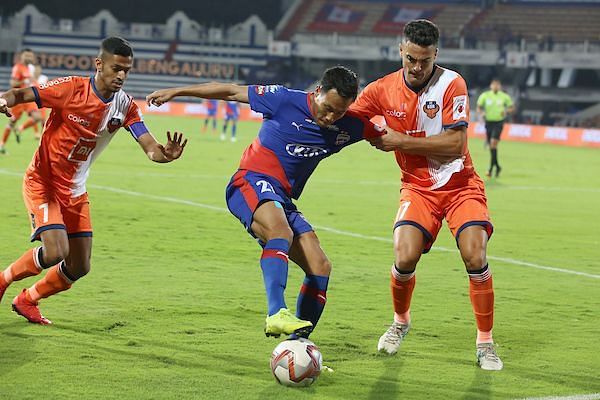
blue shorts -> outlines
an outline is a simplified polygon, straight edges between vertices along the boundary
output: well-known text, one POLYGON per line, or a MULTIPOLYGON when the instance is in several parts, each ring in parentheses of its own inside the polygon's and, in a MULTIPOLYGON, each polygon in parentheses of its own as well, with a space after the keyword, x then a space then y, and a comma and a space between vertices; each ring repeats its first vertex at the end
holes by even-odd
POLYGON ((238 170, 231 179, 226 189, 226 202, 229 209, 232 214, 239 219, 249 233, 256 238, 255 234, 251 231, 251 226, 253 219, 253 215, 259 205, 267 201, 276 201, 281 204, 285 212, 288 223, 295 236, 314 230, 310 224, 297 209, 285 192, 277 180, 269 176, 245 170, 238 170))
POLYGON ((225 120, 228 121, 232 120, 232 121, 236 122, 237 121, 239 117, 236 115, 230 115, 226 114, 225 116, 225 120))
POLYGON ((210 110, 207 110, 206 116, 209 117, 216 117, 217 113, 217 110, 216 109, 212 110, 208 109, 210 110))

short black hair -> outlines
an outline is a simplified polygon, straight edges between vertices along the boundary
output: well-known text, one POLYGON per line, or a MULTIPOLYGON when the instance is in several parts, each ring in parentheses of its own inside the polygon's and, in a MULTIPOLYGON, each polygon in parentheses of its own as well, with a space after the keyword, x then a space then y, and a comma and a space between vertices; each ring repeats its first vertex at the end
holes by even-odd
POLYGON ((439 39, 439 28, 432 22, 425 19, 417 19, 406 24, 404 28, 403 33, 405 40, 409 41, 419 46, 426 47, 433 45, 437 47, 439 39))
POLYGON ((28 52, 32 52, 34 51, 30 48, 25 48, 21 50, 21 53, 28 52))
POLYGON ((353 99, 357 98, 359 83, 357 74, 348 68, 343 66, 335 66, 329 68, 324 72, 320 82, 321 89, 325 93, 332 89, 336 89, 339 96, 348 99, 353 99))
POLYGON ((127 57, 133 57, 133 51, 130 43, 126 40, 120 37, 109 37, 103 40, 101 44, 99 57, 101 57, 103 53, 105 53, 127 57))
POLYGON ((493 77, 490 82, 490 83, 495 82, 497 82, 501 84, 501 79, 497 77, 493 77))

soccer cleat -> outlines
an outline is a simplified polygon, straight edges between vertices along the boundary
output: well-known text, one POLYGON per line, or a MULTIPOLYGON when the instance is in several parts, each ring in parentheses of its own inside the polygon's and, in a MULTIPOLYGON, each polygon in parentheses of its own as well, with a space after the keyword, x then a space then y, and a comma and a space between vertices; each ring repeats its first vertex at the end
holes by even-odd
POLYGON ((235 137, 231 137, 231 142, 237 142, 237 138, 235 137))
POLYGON ((490 168, 486 173, 486 177, 491 178, 492 176, 492 168, 490 168))
POLYGON ((397 353, 402 341, 407 334, 410 329, 410 324, 402 324, 395 321, 380 338, 378 344, 377 348, 379 352, 386 353, 390 355, 397 353))
POLYGON ((27 319, 29 322, 44 325, 48 325, 53 323, 43 316, 40 312, 38 307, 38 303, 29 302, 26 297, 27 289, 23 289, 23 290, 18 296, 13 299, 12 305, 13 311, 27 319))
POLYGON ((496 169, 495 177, 498 178, 502 168, 499 166, 497 166, 496 169))
POLYGON ((6 154, 6 148, 5 150, 4 146, 0 146, 0 154, 6 154))
POLYGON ((498 371, 503 369, 503 363, 500 359, 496 352, 495 347, 493 343, 481 343, 477 345, 476 358, 477 356, 477 362, 481 369, 498 371))
POLYGON ((225 141, 226 137, 225 134, 221 134, 220 136, 220 140, 223 141, 225 141))
POLYGON ((268 336, 278 337, 282 334, 288 335, 295 334, 299 336, 303 336, 308 335, 311 331, 313 326, 312 322, 299 319, 286 308, 281 308, 277 313, 267 317, 265 321, 265 335, 268 336))

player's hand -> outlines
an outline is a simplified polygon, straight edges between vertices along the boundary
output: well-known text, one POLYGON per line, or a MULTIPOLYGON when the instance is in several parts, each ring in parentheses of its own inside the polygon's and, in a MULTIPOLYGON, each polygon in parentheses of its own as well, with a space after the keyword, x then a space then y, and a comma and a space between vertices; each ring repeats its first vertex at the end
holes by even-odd
POLYGON ((8 108, 6 99, 0 97, 0 113, 5 114, 8 118, 12 117, 12 115, 10 112, 9 108, 8 108))
POLYGON ((378 137, 372 138, 367 139, 371 145, 375 147, 380 150, 387 152, 397 150, 402 150, 405 139, 404 134, 388 129, 386 134, 378 137))
POLYGON ((180 157, 187 143, 187 138, 182 143, 183 137, 183 133, 174 132, 172 138, 170 132, 167 132, 167 143, 163 147, 161 144, 160 148, 165 158, 167 158, 170 162, 180 157))
POLYGON ((147 96, 146 97, 146 101, 148 105, 160 106, 165 103, 171 100, 175 96, 175 92, 170 89, 161 89, 154 92, 147 96))

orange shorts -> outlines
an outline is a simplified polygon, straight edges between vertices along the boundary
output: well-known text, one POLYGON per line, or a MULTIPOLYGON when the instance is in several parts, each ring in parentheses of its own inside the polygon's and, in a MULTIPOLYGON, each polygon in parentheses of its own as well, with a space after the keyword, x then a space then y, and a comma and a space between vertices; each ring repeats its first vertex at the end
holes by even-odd
POLYGON ((32 102, 30 103, 25 103, 16 105, 10 108, 10 111, 12 115, 11 120, 16 121, 21 117, 24 112, 28 115, 29 115, 34 111, 38 110, 37 104, 32 102))
POLYGON ((31 241, 40 240, 40 234, 46 230, 55 229, 65 229, 69 238, 76 237, 92 237, 92 229, 89 205, 89 201, 87 193, 75 198, 71 198, 66 201, 59 201, 53 193, 53 190, 46 184, 31 177, 26 174, 23 185, 23 195, 26 207, 29 213, 31 219, 32 229, 31 241))
POLYGON ((393 229, 403 225, 412 225, 421 230, 427 241, 423 253, 427 253, 431 248, 442 225, 442 220, 445 218, 452 233, 457 241, 462 230, 473 225, 484 226, 490 238, 493 232, 493 226, 490 220, 484 186, 480 179, 472 178, 467 186, 446 190, 442 189, 432 190, 402 187, 399 208, 393 229))

